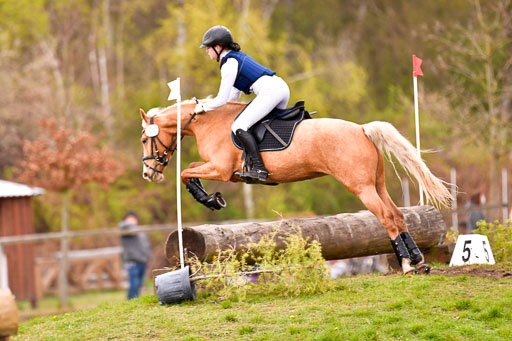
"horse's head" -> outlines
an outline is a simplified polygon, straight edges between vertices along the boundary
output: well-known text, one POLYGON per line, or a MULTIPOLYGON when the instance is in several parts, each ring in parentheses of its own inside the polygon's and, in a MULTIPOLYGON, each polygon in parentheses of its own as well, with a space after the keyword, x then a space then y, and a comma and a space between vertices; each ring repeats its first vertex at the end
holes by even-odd
POLYGON ((161 182, 164 178, 163 172, 168 163, 170 157, 176 148, 176 134, 168 131, 164 131, 160 121, 162 117, 155 115, 147 115, 142 108, 140 110, 143 130, 141 140, 143 147, 143 156, 142 160, 143 164, 143 178, 152 182, 161 182))

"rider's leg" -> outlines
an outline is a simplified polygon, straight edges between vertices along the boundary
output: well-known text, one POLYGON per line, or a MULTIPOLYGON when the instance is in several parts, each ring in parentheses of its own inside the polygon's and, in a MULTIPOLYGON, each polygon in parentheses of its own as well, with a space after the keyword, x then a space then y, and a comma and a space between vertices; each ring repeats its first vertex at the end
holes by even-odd
POLYGON ((256 96, 253 101, 249 104, 235 121, 232 126, 232 132, 236 134, 237 129, 241 129, 246 131, 257 122, 268 114, 273 108, 285 109, 289 101, 290 93, 288 86, 280 77, 274 76, 263 76, 252 85, 256 96))
POLYGON ((242 177, 247 178, 261 182, 265 182, 268 176, 268 172, 265 167, 254 138, 248 131, 251 126, 267 115, 270 111, 276 107, 285 109, 289 99, 289 89, 287 85, 281 78, 274 76, 264 76, 254 83, 253 88, 257 95, 254 100, 250 103, 232 125, 232 130, 240 141, 253 164, 251 169, 246 172, 243 172, 242 177))
POLYGON ((259 151, 258 146, 252 134, 242 129, 238 129, 236 132, 236 136, 243 146, 245 151, 252 163, 252 168, 242 173, 242 178, 248 178, 256 180, 265 183, 269 174, 265 167, 259 151))

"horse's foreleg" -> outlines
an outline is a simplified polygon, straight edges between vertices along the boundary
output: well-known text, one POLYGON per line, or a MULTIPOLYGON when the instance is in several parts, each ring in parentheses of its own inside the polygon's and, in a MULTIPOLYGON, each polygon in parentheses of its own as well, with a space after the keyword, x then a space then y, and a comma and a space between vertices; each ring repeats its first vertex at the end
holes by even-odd
MULTIPOLYGON (((203 162, 195 162, 190 164, 188 169, 184 170, 181 175, 182 182, 186 184, 187 191, 188 190, 196 200, 212 210, 219 210, 227 205, 221 193, 217 192, 210 194, 208 194, 200 180, 199 175, 197 177, 193 177, 190 173, 195 173, 189 171, 187 175, 186 171, 190 170, 195 169, 196 171, 201 167, 208 169, 208 165, 203 162)), ((200 170, 199 174, 203 174, 204 170, 200 170)))

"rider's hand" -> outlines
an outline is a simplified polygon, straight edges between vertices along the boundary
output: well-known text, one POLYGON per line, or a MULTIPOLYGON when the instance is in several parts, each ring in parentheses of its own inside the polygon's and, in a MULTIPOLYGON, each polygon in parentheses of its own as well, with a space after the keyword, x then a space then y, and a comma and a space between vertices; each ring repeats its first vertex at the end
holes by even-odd
POLYGON ((204 112, 205 112, 205 111, 204 107, 202 103, 198 103, 195 108, 194 111, 196 114, 200 114, 204 112))

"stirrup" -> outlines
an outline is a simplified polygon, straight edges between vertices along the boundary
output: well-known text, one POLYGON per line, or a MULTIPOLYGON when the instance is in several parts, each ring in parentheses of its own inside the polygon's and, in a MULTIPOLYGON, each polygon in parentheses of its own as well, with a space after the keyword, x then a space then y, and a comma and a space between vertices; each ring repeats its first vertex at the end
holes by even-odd
POLYGON ((239 172, 236 172, 235 175, 239 176, 243 179, 249 182, 254 183, 262 183, 262 184, 266 183, 269 174, 267 171, 261 170, 251 169, 251 170, 239 172))

